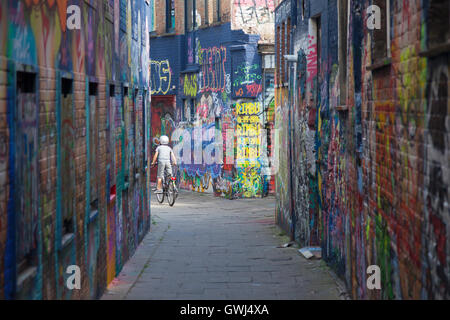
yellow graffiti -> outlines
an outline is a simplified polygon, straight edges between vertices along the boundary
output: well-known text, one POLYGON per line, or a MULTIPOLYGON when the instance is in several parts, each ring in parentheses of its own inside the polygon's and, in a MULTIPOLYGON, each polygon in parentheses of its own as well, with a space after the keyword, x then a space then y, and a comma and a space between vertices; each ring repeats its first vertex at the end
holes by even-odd
POLYGON ((254 102, 251 102, 247 103, 237 103, 236 106, 236 114, 241 115, 252 115, 257 114, 261 112, 261 104, 260 102, 252 103, 254 102))
POLYGON ((197 88, 198 90, 197 83, 197 76, 198 75, 194 74, 188 76, 187 73, 184 78, 183 91, 185 96, 195 97, 197 94, 197 88))
POLYGON ((256 171, 251 169, 259 166, 260 150, 261 124, 260 118, 257 114, 261 112, 261 103, 257 102, 249 102, 247 103, 237 103, 235 106, 236 120, 237 124, 236 128, 237 138, 237 152, 236 157, 238 165, 246 169, 240 173, 243 174, 241 178, 242 185, 251 184, 256 180, 254 178, 242 173, 245 171, 247 173, 256 171))
POLYGON ((30 17, 30 22, 36 42, 36 45, 39 65, 53 69, 55 64, 57 54, 59 50, 62 36, 61 27, 59 22, 58 13, 55 11, 51 11, 44 6, 41 10, 34 10, 32 15, 30 17))
POLYGON ((159 94, 157 93, 166 94, 170 90, 171 80, 171 73, 170 64, 168 60, 164 60, 160 61, 150 60, 150 67, 151 79, 150 77, 151 94, 159 94))

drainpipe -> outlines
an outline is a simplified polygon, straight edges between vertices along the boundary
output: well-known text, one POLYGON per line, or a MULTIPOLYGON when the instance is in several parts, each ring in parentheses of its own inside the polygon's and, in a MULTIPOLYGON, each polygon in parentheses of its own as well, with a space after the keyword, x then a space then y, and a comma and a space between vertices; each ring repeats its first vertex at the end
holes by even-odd
POLYGON ((298 57, 297 55, 283 55, 289 65, 289 72, 288 95, 288 106, 289 108, 288 112, 289 132, 289 167, 290 175, 289 173, 290 181, 290 185, 289 189, 290 193, 290 197, 292 221, 292 228, 291 241, 295 241, 296 220, 293 185, 293 167, 292 163, 293 159, 293 153, 292 151, 295 146, 292 140, 295 133, 294 127, 292 123, 292 112, 294 100, 293 98, 294 96, 292 89, 294 88, 293 82, 295 78, 293 77, 294 63, 297 63, 298 57))

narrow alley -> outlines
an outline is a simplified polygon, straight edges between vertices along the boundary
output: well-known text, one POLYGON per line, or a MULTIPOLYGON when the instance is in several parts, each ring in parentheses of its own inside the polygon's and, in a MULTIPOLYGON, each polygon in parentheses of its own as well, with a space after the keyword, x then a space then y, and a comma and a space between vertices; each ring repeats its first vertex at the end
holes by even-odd
POLYGON ((0 0, 0 300, 157 300, 179 300, 272 300, 290 300, 296 312, 303 312, 297 300, 450 300, 450 0, 0 0), (180 191, 174 206, 158 203, 154 192, 170 198, 180 191))
POLYGON ((294 247, 276 248, 288 241, 274 224, 273 212, 275 204, 274 197, 269 197, 262 199, 244 199, 232 201, 204 194, 182 191, 174 207, 169 207, 167 202, 160 204, 156 201, 156 197, 152 196, 152 223, 151 230, 144 239, 134 255, 124 266, 123 270, 107 289, 102 299, 172 299, 195 300, 213 299, 252 300, 281 299, 285 300, 298 299, 340 299, 339 288, 325 263, 320 260, 307 260, 299 254, 294 247))

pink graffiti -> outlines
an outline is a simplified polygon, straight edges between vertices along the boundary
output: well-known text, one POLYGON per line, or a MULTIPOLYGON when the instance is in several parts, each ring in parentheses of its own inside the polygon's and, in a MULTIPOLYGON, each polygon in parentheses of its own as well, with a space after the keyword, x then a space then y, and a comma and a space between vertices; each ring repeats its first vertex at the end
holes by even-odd
POLYGON ((208 112, 209 108, 208 109, 208 104, 200 104, 202 105, 198 105, 197 112, 199 118, 206 118, 208 116, 208 112))
POLYGON ((247 93, 251 96, 257 96, 261 91, 262 93, 262 86, 261 84, 253 83, 254 84, 250 84, 246 85, 247 93))
POLYGON ((191 38, 189 35, 188 40, 188 63, 191 64, 192 64, 194 60, 193 59, 193 50, 192 45, 191 38))
POLYGON ((316 76, 318 72, 317 51, 317 44, 313 36, 308 36, 309 40, 308 54, 307 57, 307 69, 308 75, 307 82, 310 83, 313 81, 316 76))
POLYGON ((226 82, 225 61, 226 63, 226 48, 222 46, 220 47, 213 47, 201 49, 199 53, 199 59, 202 65, 202 74, 200 84, 200 92, 222 92, 225 90, 226 82))

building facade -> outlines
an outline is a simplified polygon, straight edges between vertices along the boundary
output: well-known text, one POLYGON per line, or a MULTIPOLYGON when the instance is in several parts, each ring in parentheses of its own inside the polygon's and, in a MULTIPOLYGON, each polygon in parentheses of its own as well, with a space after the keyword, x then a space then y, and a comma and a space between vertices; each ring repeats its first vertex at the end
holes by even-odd
POLYGON ((450 47, 449 2, 444 0, 403 1, 381 0, 340 0, 336 1, 314 0, 286 0, 279 3, 275 11, 276 42, 276 128, 280 130, 280 169, 276 177, 277 210, 276 217, 279 224, 303 245, 320 245, 325 259, 345 281, 354 299, 448 299, 450 295, 450 272, 449 149, 449 51, 450 47), (367 270, 372 264, 381 268, 381 290, 371 290, 366 287, 367 270))
POLYGON ((53 1, 6 0, 0 2, 0 279, 0 299, 82 299, 99 297, 135 250, 150 226, 150 211, 149 176, 147 165, 150 149, 150 115, 149 56, 150 2, 138 0, 89 0, 53 1), (72 265, 80 267, 81 284, 79 289, 71 290, 66 281, 73 272, 72 265))
MULTIPOLYGON (((153 31, 151 57, 152 124, 153 150, 157 146, 160 135, 165 134, 172 137, 172 143, 179 159, 178 181, 181 187, 199 192, 208 192, 229 198, 266 196, 272 189, 270 129, 274 127, 273 34, 274 1, 270 0, 249 1, 245 0, 190 0, 184 1, 154 0, 155 27, 153 31)), ((156 172, 151 172, 154 180, 156 172)))

